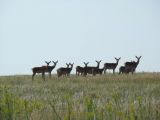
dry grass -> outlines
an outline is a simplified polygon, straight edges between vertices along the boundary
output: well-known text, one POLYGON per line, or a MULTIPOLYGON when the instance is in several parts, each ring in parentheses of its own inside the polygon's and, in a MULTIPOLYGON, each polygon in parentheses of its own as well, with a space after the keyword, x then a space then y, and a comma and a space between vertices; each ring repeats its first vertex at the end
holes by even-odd
POLYGON ((133 75, 115 75, 109 74, 101 76, 97 76, 79 77, 73 76, 66 78, 59 78, 53 75, 51 80, 47 78, 46 82, 42 80, 41 76, 36 76, 34 81, 31 80, 31 76, 0 76, 0 95, 1 93, 0 102, 0 117, 4 120, 12 119, 47 120, 98 120, 107 120, 105 119, 113 120, 158 120, 160 117, 160 73, 140 73, 133 75))

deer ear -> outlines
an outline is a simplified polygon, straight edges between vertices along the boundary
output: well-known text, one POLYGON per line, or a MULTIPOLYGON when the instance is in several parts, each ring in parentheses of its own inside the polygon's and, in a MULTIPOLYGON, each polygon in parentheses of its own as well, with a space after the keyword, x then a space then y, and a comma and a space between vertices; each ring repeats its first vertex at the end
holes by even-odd
POLYGON ((121 58, 120 56, 119 61, 121 58))
POLYGON ((58 63, 58 60, 55 62, 58 63))

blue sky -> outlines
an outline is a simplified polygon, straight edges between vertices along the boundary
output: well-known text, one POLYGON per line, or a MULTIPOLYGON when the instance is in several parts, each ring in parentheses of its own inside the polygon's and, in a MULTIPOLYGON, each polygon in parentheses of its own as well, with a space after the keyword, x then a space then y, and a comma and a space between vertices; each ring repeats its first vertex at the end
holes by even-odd
MULTIPOLYGON (((32 74, 31 67, 45 65, 44 61, 59 60, 56 69, 60 66, 65 66, 65 62, 73 62, 77 65, 83 66, 83 61, 88 62, 88 60, 93 67, 96 63, 95 60, 102 60, 101 68, 105 62, 115 62, 114 57, 121 57, 121 59, 118 67, 124 64, 125 61, 136 60, 134 56, 143 56, 137 69, 137 71, 145 71, 156 72, 160 71, 160 56, 158 52, 160 51, 160 0, 0 0, 0 53, 1 57, 0 62, 0 75, 27 74, 32 74)), ((56 70, 53 71, 55 74, 56 70)))

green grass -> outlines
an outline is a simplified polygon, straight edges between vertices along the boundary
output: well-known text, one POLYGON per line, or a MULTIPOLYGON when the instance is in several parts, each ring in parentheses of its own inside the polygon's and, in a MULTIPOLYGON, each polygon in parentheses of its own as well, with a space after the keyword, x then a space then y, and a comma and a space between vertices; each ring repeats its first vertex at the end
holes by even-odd
POLYGON ((79 77, 73 76, 65 78, 57 78, 57 76, 52 76, 52 80, 47 77, 46 82, 42 80, 41 76, 35 76, 33 83, 30 76, 0 76, 0 119, 3 120, 160 120, 160 73, 139 73, 134 75, 115 75, 109 74, 101 76, 97 76, 79 77))

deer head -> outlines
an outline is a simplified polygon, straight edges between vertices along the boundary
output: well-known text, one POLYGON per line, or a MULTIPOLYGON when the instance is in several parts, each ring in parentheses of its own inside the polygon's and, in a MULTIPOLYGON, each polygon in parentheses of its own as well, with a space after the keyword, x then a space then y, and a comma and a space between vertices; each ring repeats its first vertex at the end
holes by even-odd
POLYGON ((138 66, 140 60, 142 56, 139 57, 135 56, 137 58, 137 62, 136 62, 138 66))
POLYGON ((87 66, 89 63, 90 62, 84 63, 86 62, 83 62, 85 65, 86 68, 87 66))
POLYGON ((74 62, 73 64, 69 63, 70 66, 71 64, 71 70, 73 68, 74 62))
POLYGON ((51 62, 52 61, 47 62, 46 60, 45 62, 47 65, 48 67, 49 65, 51 62))
POLYGON ((118 63, 121 58, 122 57, 118 58, 115 57, 116 62, 118 65, 118 63))
POLYGON ((58 62, 58 59, 56 62, 52 61, 54 64, 55 67, 58 62))
POLYGON ((70 64, 69 62, 69 64, 67 63, 66 64, 68 69, 70 64))
POLYGON ((97 61, 96 59, 97 64, 97 68, 99 68, 100 62, 103 60, 97 61))

